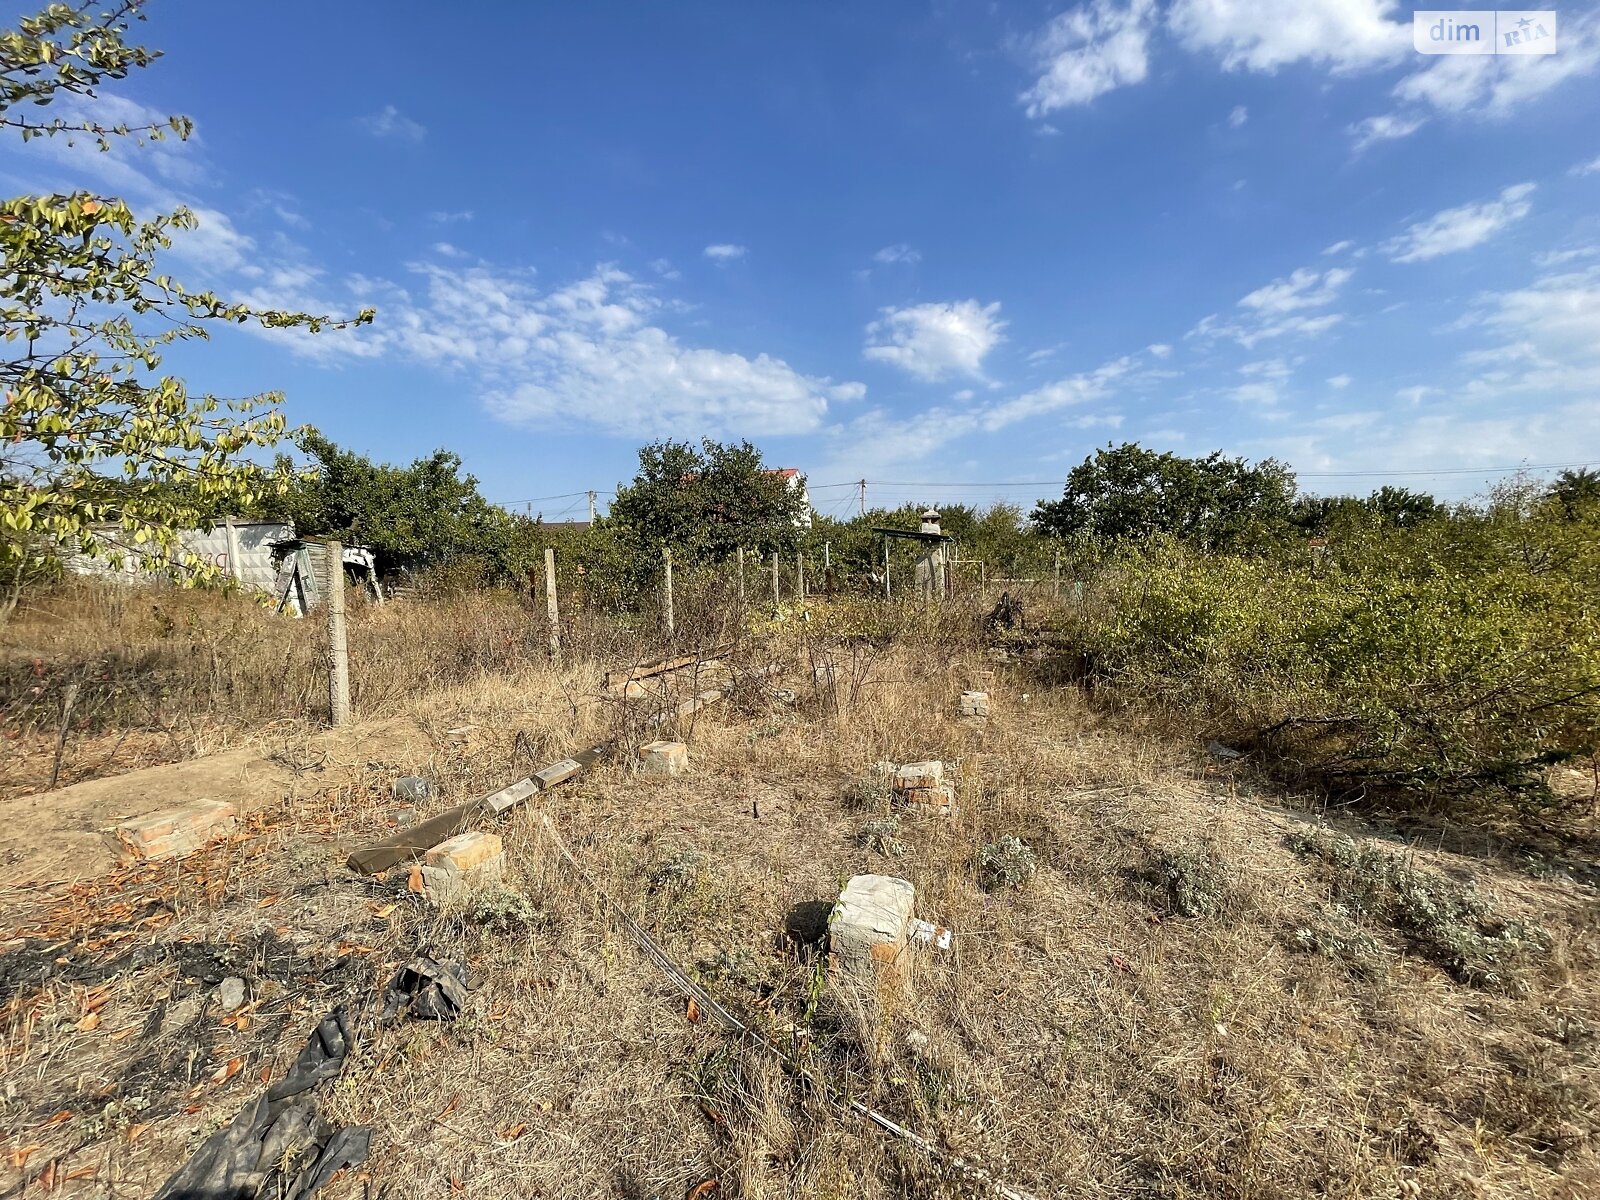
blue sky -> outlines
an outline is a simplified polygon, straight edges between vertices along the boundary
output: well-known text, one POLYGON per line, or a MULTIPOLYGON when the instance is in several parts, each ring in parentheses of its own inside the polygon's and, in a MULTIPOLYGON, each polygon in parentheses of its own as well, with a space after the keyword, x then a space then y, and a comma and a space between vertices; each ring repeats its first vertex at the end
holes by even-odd
POLYGON ((142 212, 187 203, 203 223, 174 250, 173 274, 263 303, 337 313, 377 307, 371 329, 312 338, 227 331, 170 359, 195 387, 229 395, 281 388, 288 416, 382 460, 405 461, 444 445, 459 452, 490 498, 560 516, 630 477, 638 444, 658 436, 753 439, 773 464, 802 468, 820 510, 845 511, 865 476, 870 504, 1053 496, 1069 467, 1106 441, 1287 459, 1311 491, 1364 491, 1388 481, 1459 495, 1481 490, 1494 467, 1600 460, 1600 10, 1560 6, 1557 55, 1425 57, 1411 47, 1411 9, 1378 0, 1110 0, 1086 4, 420 4, 229 4, 156 0, 140 36, 167 56, 102 101, 101 117, 183 112, 197 123, 191 142, 99 153, 37 142, 0 151, 0 171, 11 190, 82 187, 125 196, 142 212))

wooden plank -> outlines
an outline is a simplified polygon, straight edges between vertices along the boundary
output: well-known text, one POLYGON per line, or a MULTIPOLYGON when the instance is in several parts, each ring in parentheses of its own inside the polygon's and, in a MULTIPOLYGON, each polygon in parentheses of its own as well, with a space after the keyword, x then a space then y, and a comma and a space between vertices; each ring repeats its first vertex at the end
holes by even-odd
POLYGON ((492 814, 499 815, 526 799, 540 789, 540 785, 534 777, 523 779, 485 797, 483 803, 492 814))
POLYGON ((421 822, 403 828, 383 839, 352 852, 347 860, 347 866, 352 870, 365 874, 372 875, 418 858, 428 849, 461 832, 486 811, 482 800, 476 800, 442 812, 421 822))
POLYGON ((658 660, 648 663, 606 672, 603 683, 608 688, 648 678, 694 665, 704 660, 717 658, 733 649, 733 643, 728 642, 684 655, 658 660))

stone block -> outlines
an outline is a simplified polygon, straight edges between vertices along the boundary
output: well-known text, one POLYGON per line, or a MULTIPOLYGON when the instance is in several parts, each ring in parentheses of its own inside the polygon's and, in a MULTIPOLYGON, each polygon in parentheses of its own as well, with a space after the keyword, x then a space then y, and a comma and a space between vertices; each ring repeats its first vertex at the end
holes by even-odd
POLYGON ((400 801, 413 802, 425 800, 431 797, 433 788, 430 779, 422 776, 401 776, 396 779, 393 785, 393 796, 400 801))
POLYGON ((429 849, 425 854, 421 870, 424 892, 432 903, 443 904, 479 888, 503 881, 505 861, 502 839, 498 835, 469 830, 429 849))
POLYGON ((687 747, 681 742, 657 740, 640 747, 639 756, 642 770, 647 774, 668 777, 678 776, 687 770, 689 761, 687 747))
POLYGON ((214 839, 232 833, 237 823, 236 811, 230 803, 208 800, 201 800, 186 805, 124 822, 117 826, 116 835, 119 841, 136 856, 147 859, 162 859, 178 857, 192 853, 214 839))
POLYGON ((959 711, 962 716, 973 717, 988 717, 990 713, 990 698, 988 692, 968 690, 962 693, 959 700, 959 711))
POLYGON ((897 791, 912 789, 938 787, 943 781, 943 764, 940 760, 907 763, 899 767, 894 776, 894 786, 897 791))
POLYGON ((908 981, 911 955, 907 944, 915 898, 914 886, 905 879, 879 875, 858 875, 848 881, 831 913, 828 924, 830 962, 838 971, 863 982, 900 986, 908 981))

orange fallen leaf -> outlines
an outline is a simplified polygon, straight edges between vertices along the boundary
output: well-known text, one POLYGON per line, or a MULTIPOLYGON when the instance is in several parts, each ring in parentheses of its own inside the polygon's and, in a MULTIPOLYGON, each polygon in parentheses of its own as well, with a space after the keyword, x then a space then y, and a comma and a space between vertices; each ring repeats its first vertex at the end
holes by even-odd
POLYGON ((387 918, 397 907, 397 903, 390 903, 373 909, 373 914, 380 918, 387 918))
POLYGON ((91 1011, 76 1023, 76 1027, 79 1031, 86 1032, 91 1031, 99 1027, 101 1020, 98 1012, 91 1011))
POLYGON ((420 865, 413 864, 410 869, 407 881, 407 887, 410 892, 422 895, 425 891, 420 865))
POLYGON ((139 1030, 139 1026, 133 1026, 117 1032, 111 1035, 109 1040, 115 1043, 123 1041, 136 1034, 139 1030))
POLYGON ((519 1122, 503 1130, 500 1135, 504 1140, 514 1140, 522 1135, 527 1130, 528 1126, 526 1122, 519 1122))
POLYGON ((257 909, 263 909, 271 907, 280 901, 280 895, 277 893, 270 893, 262 898, 257 905, 257 909))
POLYGON ((218 1084, 225 1082, 237 1075, 244 1065, 244 1058, 237 1057, 230 1060, 216 1071, 211 1077, 211 1082, 218 1084))
POLYGON ((56 1182, 56 1160, 49 1161, 37 1177, 37 1182, 43 1190, 49 1191, 54 1189, 56 1182))
POLYGON ((127 1133, 127 1141, 130 1146, 134 1143, 151 1127, 150 1123, 138 1123, 129 1126, 127 1133))
POLYGON ((456 1176, 452 1175, 449 1180, 451 1193, 454 1195, 460 1195, 465 1193, 465 1187, 461 1180, 456 1176))
POLYGON ((8 1160, 14 1168, 19 1169, 23 1168, 28 1158, 43 1147, 39 1142, 18 1147, 9 1153, 8 1160))
POLYGON ((39 1126, 41 1128, 50 1128, 61 1124, 71 1119, 74 1115, 72 1110, 63 1109, 54 1114, 39 1126))
POLYGON ((691 997, 687 1003, 686 1016, 688 1021, 692 1024, 699 1024, 702 1018, 698 1003, 691 997))
POLYGON ((262 1068, 257 1077, 262 1084, 266 1084, 270 1082, 271 1076, 271 1067, 267 1066, 262 1068))
POLYGON ((448 1117, 458 1109, 460 1102, 460 1096, 458 1092, 451 1099, 445 1108, 437 1115, 436 1119, 441 1120, 448 1117))
POLYGON ((708 1178, 690 1188, 685 1200, 702 1200, 706 1197, 714 1195, 720 1190, 720 1185, 718 1180, 714 1178, 708 1178))
POLYGON ((94 1166, 85 1166, 74 1170, 63 1177, 62 1182, 68 1182, 80 1179, 93 1177, 97 1172, 98 1168, 94 1166))

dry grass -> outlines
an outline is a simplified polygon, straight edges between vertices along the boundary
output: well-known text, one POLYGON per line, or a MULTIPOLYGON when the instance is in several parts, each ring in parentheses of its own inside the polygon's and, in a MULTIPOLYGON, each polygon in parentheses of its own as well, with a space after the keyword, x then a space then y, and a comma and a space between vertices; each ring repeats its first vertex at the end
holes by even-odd
POLYGON ((592 691, 601 661, 581 657, 560 671, 524 655, 503 672, 467 671, 384 702, 437 736, 427 759, 321 762, 234 841, 175 866, 128 872, 77 892, 14 896, 18 928, 0 950, 5 1040, 3 1122, 30 1155, 0 1176, 1 1192, 54 1168, 70 1194, 149 1195, 202 1137, 287 1066, 315 1019, 338 1001, 371 1002, 394 967, 420 947, 467 958, 477 991, 454 1025, 404 1024, 374 1033, 329 1096, 338 1119, 374 1125, 373 1159, 329 1188, 329 1200, 390 1186, 394 1195, 680 1196, 707 1178, 726 1196, 824 1198, 971 1194, 914 1150, 833 1115, 775 1062, 686 1017, 685 1004, 540 837, 539 813, 548 813, 599 884, 735 1011, 845 1090, 1036 1196, 1576 1196, 1600 1184, 1596 1145, 1597 907, 1592 888, 1513 875, 1491 859, 1411 849, 1414 867, 1473 879, 1506 915, 1541 924, 1551 941, 1519 992, 1476 990, 1413 954, 1399 930, 1369 924, 1373 960, 1360 970, 1296 936, 1329 914, 1326 877, 1285 843, 1305 820, 1241 795, 1230 777, 1177 743, 1096 717, 1073 690, 1042 691, 950 634, 881 648, 783 635, 761 654, 788 663, 793 706, 751 688, 693 722, 691 776, 650 781, 617 762, 583 777, 505 823, 511 884, 520 895, 433 913, 396 878, 367 882, 342 871, 343 850, 388 828, 394 775, 426 769, 441 785, 422 813, 492 789, 577 746, 645 731, 592 691), (900 874, 916 883, 919 913, 958 931, 953 952, 919 954, 909 995, 878 998, 829 979, 804 939, 846 877, 864 870, 900 874), (872 787, 852 788, 878 761, 935 757, 955 765, 960 809, 951 819, 902 819, 895 855, 861 833, 886 812, 872 787), (1039 867, 1020 889, 982 890, 979 851, 1009 835, 1031 847, 1039 867), (1184 917, 1162 870, 1201 860, 1221 875, 1214 915, 1184 917), (243 973, 253 992, 246 1023, 222 1024, 203 974, 243 973), (955 695, 976 685, 994 694, 996 716, 981 726, 955 717, 955 695), (815 687, 810 664, 825 655, 841 664, 838 689, 815 687), (445 745, 442 731, 469 722, 482 734, 466 752, 445 745))

